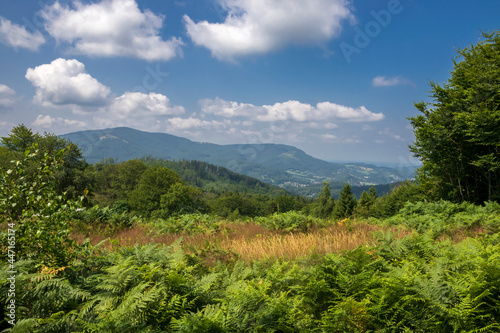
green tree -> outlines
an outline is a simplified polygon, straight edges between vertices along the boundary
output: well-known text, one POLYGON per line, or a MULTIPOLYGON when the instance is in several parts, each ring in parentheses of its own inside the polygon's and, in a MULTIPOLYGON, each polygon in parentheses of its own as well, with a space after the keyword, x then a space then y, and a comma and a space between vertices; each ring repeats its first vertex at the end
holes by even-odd
MULTIPOLYGON (((61 151, 63 152, 61 156, 61 167, 52 175, 56 178, 55 187, 55 191, 59 194, 64 194, 69 198, 76 198, 87 189, 91 188, 93 180, 87 170, 88 165, 85 161, 79 148, 66 139, 57 137, 56 135, 48 133, 41 135, 32 131, 23 124, 13 127, 9 135, 0 139, 0 166, 4 169, 8 169, 11 160, 21 160, 25 158, 24 152, 30 149, 35 143, 40 153, 38 157, 42 158, 45 153, 52 156, 61 151)), ((35 158, 31 158, 24 164, 28 179, 37 173, 38 167, 42 161, 35 158)))
POLYGON ((370 210, 374 203, 377 198, 377 194, 376 190, 373 186, 369 188, 369 192, 363 191, 362 193, 355 209, 355 213, 357 216, 364 217, 368 217, 370 214, 370 210))
POLYGON ((428 192, 436 197, 456 201, 468 201, 481 203, 487 200, 500 200, 500 31, 492 33, 484 33, 482 41, 458 51, 458 56, 449 80, 444 85, 431 82, 431 92, 435 102, 430 106, 422 102, 414 104, 422 114, 409 118, 415 132, 415 142, 409 147, 415 156, 420 158, 423 164, 418 173, 418 181, 428 192))
POLYGON ((138 183, 142 175, 149 167, 143 162, 139 160, 134 159, 120 163, 117 168, 118 176, 117 180, 120 185, 119 199, 127 199, 128 195, 134 190, 138 183))
POLYGON ((346 218, 351 216, 356 205, 356 199, 352 193, 352 189, 350 184, 346 183, 342 188, 340 192, 339 198, 336 202, 333 211, 333 216, 337 218, 346 218))
POLYGON ((247 197, 241 195, 237 192, 228 192, 213 201, 212 205, 212 209, 213 213, 223 217, 238 217, 239 215, 246 216, 255 216, 259 215, 259 208, 254 201, 247 197))
POLYGON ((407 181, 396 185, 392 188, 390 193, 388 193, 381 197, 376 199, 370 208, 369 215, 379 218, 386 218, 394 215, 409 202, 415 203, 415 202, 427 200, 428 196, 424 191, 423 187, 413 182, 407 181))
POLYGON ((205 212, 206 206, 203 200, 203 192, 198 188, 185 185, 182 183, 174 183, 169 189, 167 193, 161 196, 161 201, 160 203, 162 216, 163 215, 169 216, 176 213, 186 214, 184 213, 193 213, 197 211, 205 212))
POLYGON ((326 218, 331 216, 335 205, 335 201, 331 195, 330 184, 327 182, 323 182, 323 187, 318 196, 318 201, 312 210, 313 215, 322 218, 326 218))
POLYGON ((156 210, 160 209, 161 197, 169 192, 171 186, 177 183, 182 183, 182 180, 176 172, 165 167, 153 166, 144 171, 136 187, 130 196, 130 203, 133 209, 141 213, 148 214, 156 210))
POLYGON ((23 152, 31 148, 34 143, 40 139, 40 135, 37 133, 32 133, 34 132, 23 124, 17 126, 12 129, 10 135, 5 137, 1 137, 0 143, 7 149, 11 151, 19 152, 23 152))
POLYGON ((270 209, 273 214, 275 212, 280 213, 284 213, 290 211, 300 211, 305 205, 303 201, 301 201, 300 197, 296 196, 280 195, 272 200, 270 203, 270 209))

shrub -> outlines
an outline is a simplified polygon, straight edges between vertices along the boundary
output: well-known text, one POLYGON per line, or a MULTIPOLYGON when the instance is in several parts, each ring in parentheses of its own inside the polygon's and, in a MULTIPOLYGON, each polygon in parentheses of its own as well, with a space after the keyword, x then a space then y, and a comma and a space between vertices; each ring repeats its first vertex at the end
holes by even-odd
POLYGON ((159 233, 183 233, 192 234, 199 233, 208 234, 220 231, 222 227, 222 219, 212 215, 195 213, 196 214, 188 214, 170 217, 166 219, 151 219, 147 224, 151 226, 159 233))

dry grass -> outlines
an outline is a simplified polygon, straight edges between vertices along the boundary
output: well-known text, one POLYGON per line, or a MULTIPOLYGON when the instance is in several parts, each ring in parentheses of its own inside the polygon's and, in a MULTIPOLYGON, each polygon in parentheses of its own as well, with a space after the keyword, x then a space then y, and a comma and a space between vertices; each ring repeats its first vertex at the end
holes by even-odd
MULTIPOLYGON (((222 229, 231 231, 225 233, 188 235, 184 234, 166 234, 156 235, 152 230, 142 226, 135 226, 130 229, 120 231, 113 233, 108 230, 88 230, 84 233, 76 231, 71 234, 75 240, 80 243, 86 238, 90 238, 91 243, 95 244, 107 238, 112 239, 103 246, 110 250, 117 247, 124 246, 142 245, 150 243, 155 243, 169 245, 182 236, 185 248, 191 252, 205 249, 209 246, 220 252, 236 253, 238 257, 247 262, 255 260, 279 258, 289 260, 306 257, 315 254, 323 254, 354 249, 362 245, 370 246, 375 245, 374 231, 382 230, 387 231, 389 228, 363 223, 357 223, 351 226, 338 224, 322 229, 314 229, 306 233, 287 233, 276 231, 270 231, 261 226, 254 223, 228 223, 222 229)), ((411 232, 404 232, 391 228, 392 232, 401 238, 411 232)))
POLYGON ((359 224, 352 227, 340 226, 332 226, 328 228, 316 230, 308 233, 294 233, 282 234, 276 233, 271 235, 263 236, 256 235, 255 237, 234 239, 224 239, 220 244, 221 248, 230 249, 239 254, 243 260, 248 261, 252 260, 281 258, 289 260, 309 256, 313 254, 323 254, 354 249, 362 245, 366 245, 370 246, 375 245, 375 239, 372 232, 381 229, 376 226, 365 224, 359 224))

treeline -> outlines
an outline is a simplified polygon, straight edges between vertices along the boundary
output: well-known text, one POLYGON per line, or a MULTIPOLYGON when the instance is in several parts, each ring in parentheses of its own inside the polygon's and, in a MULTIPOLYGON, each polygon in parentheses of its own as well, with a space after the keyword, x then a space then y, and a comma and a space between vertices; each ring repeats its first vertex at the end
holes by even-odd
MULTIPOLYGON (((337 200, 333 198, 329 184, 325 183, 317 199, 311 199, 289 194, 285 190, 262 182, 254 178, 238 174, 225 168, 198 161, 171 161, 146 157, 142 159, 115 163, 113 159, 106 159, 93 165, 86 163, 79 148, 68 141, 48 133, 41 135, 22 125, 13 128, 9 135, 0 139, 0 164, 3 170, 10 168, 10 160, 24 158, 24 152, 30 150, 39 150, 42 155, 50 155, 61 149, 65 149, 62 155, 62 166, 55 174, 56 192, 72 199, 86 193, 85 206, 109 207, 118 213, 129 213, 147 217, 166 218, 176 215, 194 213, 208 213, 227 218, 266 216, 278 212, 298 211, 321 218, 346 218, 354 215, 362 217, 373 216, 378 217, 391 216, 409 200, 417 201, 420 197, 416 196, 416 185, 409 183, 401 184, 393 189, 391 193, 378 198, 375 186, 361 193, 359 201, 348 183, 341 189, 337 200)), ((34 173, 39 161, 30 159, 28 167, 28 175, 34 173)))
MULTIPOLYGON (((305 198, 288 194, 285 190, 270 185, 253 178, 235 173, 225 168, 198 161, 167 161, 148 157, 141 160, 133 160, 117 163, 110 159, 92 165, 85 162, 79 148, 68 141, 48 133, 41 135, 22 125, 13 128, 9 135, 0 139, 0 165, 3 170, 12 169, 11 160, 24 160, 26 151, 40 151, 40 156, 55 154, 57 150, 65 149, 62 155, 62 167, 55 173, 56 192, 71 199, 75 198, 86 193, 85 206, 110 207, 120 213, 126 212, 147 217, 169 217, 173 215, 198 212, 215 214, 223 217, 256 216, 263 216, 278 212, 284 212, 292 210, 301 210, 308 202, 305 198)), ((32 158, 28 163, 28 177, 33 176, 40 161, 32 158)))
POLYGON ((94 194, 91 200, 94 204, 119 208, 145 216, 166 218, 175 214, 196 213, 212 213, 223 217, 256 216, 268 215, 277 211, 300 210, 306 204, 306 200, 300 197, 288 195, 283 190, 275 189, 252 178, 239 175, 226 169, 217 167, 203 162, 189 161, 173 162, 148 158, 143 160, 134 160, 118 163, 99 163, 93 166, 95 185, 94 194), (184 175, 184 179, 175 170, 184 175), (217 186, 219 180, 222 186, 217 186), (190 179, 191 183, 184 180, 190 179), (199 186, 190 185, 194 183, 199 186))

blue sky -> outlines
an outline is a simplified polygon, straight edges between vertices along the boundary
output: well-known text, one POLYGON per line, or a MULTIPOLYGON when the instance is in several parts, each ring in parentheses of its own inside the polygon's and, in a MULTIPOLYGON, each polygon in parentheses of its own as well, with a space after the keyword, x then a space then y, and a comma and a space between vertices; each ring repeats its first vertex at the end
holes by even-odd
POLYGON ((7 135, 13 126, 23 123, 36 131, 62 134, 81 130, 125 126, 147 131, 170 133, 196 141, 222 144, 237 143, 281 143, 295 146, 316 157, 328 160, 402 164, 417 163, 407 148, 414 138, 407 117, 417 113, 412 103, 423 100, 429 101, 429 81, 443 82, 448 78, 457 49, 478 42, 481 31, 492 31, 499 28, 500 1, 494 0, 463 1, 398 0, 378 1, 317 0, 113 0, 51 1, 5 0, 0 3, 0 136, 7 135))

